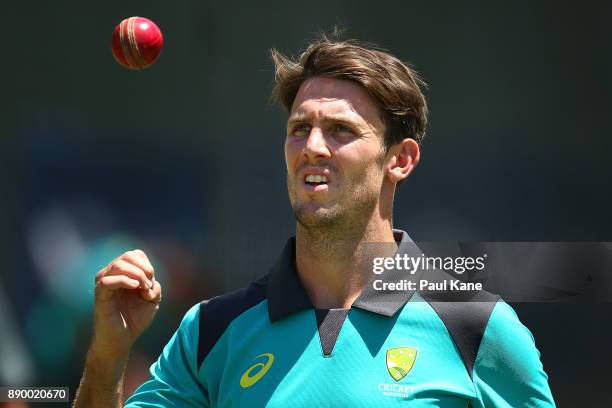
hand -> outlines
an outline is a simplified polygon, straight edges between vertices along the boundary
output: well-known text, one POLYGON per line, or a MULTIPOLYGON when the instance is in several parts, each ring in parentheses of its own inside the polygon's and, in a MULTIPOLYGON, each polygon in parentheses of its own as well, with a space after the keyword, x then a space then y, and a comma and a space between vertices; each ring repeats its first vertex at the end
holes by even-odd
POLYGON ((133 344, 139 336, 151 323, 158 309, 161 298, 161 286, 154 278, 154 270, 145 253, 139 249, 124 253, 96 274, 94 317, 94 333, 91 351, 104 358, 126 358, 133 344))

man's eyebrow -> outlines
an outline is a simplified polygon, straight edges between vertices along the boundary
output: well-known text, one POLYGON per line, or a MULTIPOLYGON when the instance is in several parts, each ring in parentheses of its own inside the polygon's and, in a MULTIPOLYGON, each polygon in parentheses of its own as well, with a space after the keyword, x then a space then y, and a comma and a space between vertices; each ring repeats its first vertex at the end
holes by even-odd
MULTIPOLYGON (((361 124, 360 121, 355 120, 351 115, 341 114, 328 114, 323 117, 323 122, 334 121, 342 122, 346 124, 359 125, 361 124)), ((308 120, 310 115, 305 114, 301 113, 296 113, 289 117, 287 123, 290 124, 297 122, 300 122, 308 120)))
POLYGON ((300 113, 295 113, 297 114, 293 114, 288 118, 287 122, 288 124, 296 122, 298 122, 306 120, 307 117, 308 116, 300 113))
POLYGON ((362 121, 356 120, 355 116, 351 115, 341 114, 328 114, 330 115, 326 115, 325 120, 334 121, 336 121, 358 125, 362 121))

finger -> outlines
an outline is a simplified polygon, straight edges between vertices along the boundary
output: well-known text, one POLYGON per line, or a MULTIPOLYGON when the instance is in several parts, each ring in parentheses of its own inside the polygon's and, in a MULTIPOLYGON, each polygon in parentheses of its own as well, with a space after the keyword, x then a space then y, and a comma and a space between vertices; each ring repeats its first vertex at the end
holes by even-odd
POLYGON ((126 252, 117 259, 122 259, 138 267, 144 271, 148 279, 153 279, 154 273, 154 269, 145 253, 141 250, 137 249, 135 250, 126 252))
POLYGON ((161 302, 162 292, 160 283, 157 281, 155 281, 153 287, 150 289, 142 289, 140 290, 142 298, 147 301, 158 304, 161 302))
POLYGON ((139 281, 130 278, 124 275, 118 275, 114 276, 105 276, 99 280, 96 286, 96 297, 107 298, 112 296, 113 292, 120 289, 135 289, 139 287, 140 283, 139 281))
POLYGON ((152 282, 146 277, 145 273, 141 269, 134 265, 126 261, 121 259, 117 259, 111 263, 110 267, 107 271, 104 276, 109 276, 124 275, 132 279, 139 281, 141 288, 145 289, 149 289, 153 286, 152 282))

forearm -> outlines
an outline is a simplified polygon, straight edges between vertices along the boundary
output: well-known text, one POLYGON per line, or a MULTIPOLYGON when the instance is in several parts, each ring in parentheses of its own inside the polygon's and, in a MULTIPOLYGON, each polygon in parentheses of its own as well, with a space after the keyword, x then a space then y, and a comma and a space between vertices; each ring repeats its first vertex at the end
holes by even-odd
POLYGON ((127 355, 111 359, 99 356, 92 350, 90 350, 87 357, 84 372, 74 402, 73 408, 95 408, 100 407, 113 408, 122 406, 122 393, 124 374, 127 364, 127 355))
POLYGON ((154 270, 145 253, 139 249, 126 252, 114 260, 96 274, 94 297, 94 335, 86 358, 84 372, 73 403, 73 408, 94 408, 99 407, 112 408, 121 407, 123 402, 122 393, 124 375, 130 350, 135 341, 152 321, 158 309, 161 298, 161 286, 154 276, 154 270))

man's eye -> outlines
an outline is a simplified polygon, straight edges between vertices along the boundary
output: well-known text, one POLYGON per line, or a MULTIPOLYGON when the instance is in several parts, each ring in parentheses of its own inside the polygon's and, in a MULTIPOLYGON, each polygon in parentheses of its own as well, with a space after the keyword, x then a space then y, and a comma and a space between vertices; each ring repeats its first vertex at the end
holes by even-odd
POLYGON ((299 136, 305 136, 309 134, 310 130, 310 126, 307 124, 299 124, 295 126, 294 126, 291 132, 292 135, 299 136))
POLYGON ((335 124, 332 129, 334 133, 348 133, 352 134, 354 133, 352 129, 344 125, 340 124, 335 124))

